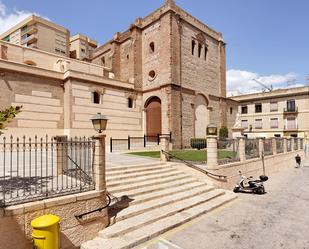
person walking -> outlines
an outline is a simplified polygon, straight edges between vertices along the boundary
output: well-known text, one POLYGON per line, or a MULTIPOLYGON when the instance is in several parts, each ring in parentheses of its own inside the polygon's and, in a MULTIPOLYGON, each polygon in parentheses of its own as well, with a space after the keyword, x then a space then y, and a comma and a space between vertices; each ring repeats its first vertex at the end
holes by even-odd
POLYGON ((295 156, 296 164, 296 168, 300 168, 301 164, 301 158, 298 153, 296 157, 295 156))

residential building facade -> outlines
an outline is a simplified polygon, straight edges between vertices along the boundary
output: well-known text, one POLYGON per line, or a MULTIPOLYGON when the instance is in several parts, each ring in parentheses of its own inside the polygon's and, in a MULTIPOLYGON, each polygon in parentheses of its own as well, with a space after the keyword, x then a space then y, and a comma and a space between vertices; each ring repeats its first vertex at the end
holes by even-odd
POLYGON ((230 98, 239 102, 238 112, 240 115, 241 126, 245 129, 245 135, 249 137, 308 137, 309 133, 309 86, 302 87, 274 90, 270 92, 258 93, 237 96, 230 98))
POLYGON ((93 51, 97 48, 97 42, 86 36, 79 34, 75 35, 70 37, 70 57, 76 59, 87 61, 90 61, 90 59, 92 56, 93 51))

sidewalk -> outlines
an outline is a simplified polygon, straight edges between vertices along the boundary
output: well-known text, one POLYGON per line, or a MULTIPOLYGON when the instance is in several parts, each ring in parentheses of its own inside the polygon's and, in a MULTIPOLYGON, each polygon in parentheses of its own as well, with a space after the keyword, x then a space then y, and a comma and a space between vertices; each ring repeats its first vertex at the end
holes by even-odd
POLYGON ((159 248, 206 249, 240 249, 244 248, 265 249, 309 249, 309 214, 308 210, 309 192, 309 160, 305 159, 300 169, 295 168, 293 164, 289 169, 270 176, 269 181, 265 183, 267 194, 263 195, 239 194, 238 201, 231 205, 212 214, 192 223, 188 226, 178 229, 163 236, 163 240, 158 240, 145 247, 149 249, 159 248))

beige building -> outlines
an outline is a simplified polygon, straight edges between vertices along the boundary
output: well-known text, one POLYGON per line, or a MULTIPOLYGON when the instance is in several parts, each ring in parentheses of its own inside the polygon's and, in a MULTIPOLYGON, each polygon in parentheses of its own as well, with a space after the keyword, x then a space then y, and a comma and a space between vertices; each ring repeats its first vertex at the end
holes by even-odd
MULTIPOLYGON (((129 135, 134 136, 165 134, 172 133, 174 147, 189 147, 191 137, 206 137, 206 126, 210 123, 215 123, 219 126, 227 125, 236 114, 235 108, 231 113, 227 108, 226 87, 225 44, 221 33, 217 32, 177 6, 174 1, 166 0, 164 5, 144 18, 139 18, 124 32, 118 33, 108 42, 89 53, 90 59, 86 62, 73 59, 46 49, 35 49, 1 41, 0 76, 1 91, 0 96, 0 106, 23 105, 23 111, 11 125, 7 133, 21 134, 40 133, 76 135, 87 135, 94 134, 89 118, 98 112, 107 115, 109 119, 107 131, 108 137, 125 138, 129 135)), ((83 41, 80 35, 73 43, 83 41)), ((94 43, 87 39, 89 45, 94 43)), ((7 31, 6 36, 12 33, 7 31)))
POLYGON ((97 48, 97 42, 86 36, 79 34, 75 35, 70 37, 70 57, 73 58, 82 60, 89 61, 92 56, 93 51, 97 48))
POLYGON ((287 137, 291 136, 296 137, 309 137, 309 86, 302 87, 274 90, 269 92, 249 94, 232 97, 231 99, 238 102, 238 112, 240 115, 240 121, 243 128, 245 128, 245 135, 249 137, 287 137))
POLYGON ((62 55, 69 56, 69 46, 70 32, 66 29, 47 20, 37 16, 33 15, 27 18, 4 33, 0 35, 0 40, 6 41, 14 44, 42 50, 47 52, 54 53, 62 55))

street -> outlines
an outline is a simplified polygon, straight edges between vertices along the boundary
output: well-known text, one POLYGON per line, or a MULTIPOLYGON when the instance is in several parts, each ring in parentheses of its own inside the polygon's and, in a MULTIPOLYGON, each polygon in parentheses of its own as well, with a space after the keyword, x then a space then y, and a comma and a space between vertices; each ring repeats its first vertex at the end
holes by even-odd
POLYGON ((154 241, 146 248, 172 248, 195 249, 199 248, 208 249, 240 249, 244 248, 261 249, 309 249, 309 160, 300 169, 296 169, 293 165, 287 170, 271 175, 268 182, 264 183, 267 193, 264 195, 240 194, 238 200, 231 204, 205 216, 198 220, 184 227, 175 230, 162 236, 161 240, 154 241))

